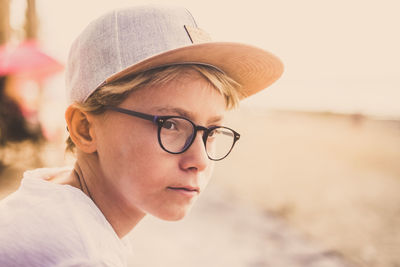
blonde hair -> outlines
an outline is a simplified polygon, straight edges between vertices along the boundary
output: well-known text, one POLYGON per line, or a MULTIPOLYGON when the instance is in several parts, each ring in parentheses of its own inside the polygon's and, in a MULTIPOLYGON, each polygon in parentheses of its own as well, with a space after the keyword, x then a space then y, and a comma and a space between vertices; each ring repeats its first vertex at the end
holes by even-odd
MULTIPOLYGON (((106 84, 98 88, 85 102, 81 103, 76 102, 72 105, 82 110, 94 114, 102 114, 106 110, 105 106, 116 106, 123 102, 128 96, 132 92, 148 86, 163 85, 168 83, 182 75, 188 75, 192 69, 197 72, 217 90, 224 96, 227 109, 232 109, 236 107, 243 96, 241 93, 239 84, 231 78, 221 71, 211 66, 195 64, 180 64, 156 68, 142 72, 125 78, 109 84, 106 84)), ((70 137, 68 137, 66 151, 74 152, 75 145, 70 137)))

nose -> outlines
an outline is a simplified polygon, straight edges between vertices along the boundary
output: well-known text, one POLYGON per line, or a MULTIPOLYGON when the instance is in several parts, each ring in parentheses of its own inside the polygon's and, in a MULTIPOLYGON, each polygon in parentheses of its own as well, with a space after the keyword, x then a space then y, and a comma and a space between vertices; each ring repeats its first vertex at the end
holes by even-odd
POLYGON ((208 157, 202 135, 203 133, 202 131, 198 131, 196 136, 193 142, 189 148, 187 148, 189 149, 180 155, 182 155, 181 160, 181 168, 198 172, 205 170, 210 163, 210 159, 208 157))

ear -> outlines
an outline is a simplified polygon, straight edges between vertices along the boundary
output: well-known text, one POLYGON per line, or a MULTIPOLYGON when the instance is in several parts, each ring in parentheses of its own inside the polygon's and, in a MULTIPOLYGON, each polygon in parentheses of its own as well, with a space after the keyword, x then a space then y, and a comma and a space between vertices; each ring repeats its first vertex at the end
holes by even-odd
POLYGON ((91 115, 83 111, 74 105, 70 105, 67 109, 65 113, 65 117, 67 124, 68 130, 71 138, 76 147, 82 151, 86 153, 93 153, 97 150, 96 146, 96 142, 95 133, 93 127, 91 123, 91 115))

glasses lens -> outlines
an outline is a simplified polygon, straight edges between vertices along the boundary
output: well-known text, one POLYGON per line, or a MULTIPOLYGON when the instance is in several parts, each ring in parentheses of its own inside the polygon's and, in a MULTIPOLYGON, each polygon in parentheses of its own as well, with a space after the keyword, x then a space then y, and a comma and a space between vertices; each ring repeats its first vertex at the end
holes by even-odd
POLYGON ((219 160, 225 158, 230 152, 234 144, 235 136, 233 131, 227 128, 221 127, 212 130, 209 134, 207 138, 206 149, 209 157, 214 160, 219 160))
POLYGON ((179 153, 185 150, 192 140, 194 132, 194 128, 192 124, 188 120, 181 118, 171 118, 166 120, 165 120, 160 130, 160 141, 163 147, 168 151, 172 153, 179 153))

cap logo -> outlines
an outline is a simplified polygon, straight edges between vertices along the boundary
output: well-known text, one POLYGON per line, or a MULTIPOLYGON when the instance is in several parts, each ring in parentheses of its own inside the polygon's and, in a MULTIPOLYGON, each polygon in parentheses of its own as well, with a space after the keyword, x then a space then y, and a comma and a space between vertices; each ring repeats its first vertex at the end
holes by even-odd
POLYGON ((203 30, 199 28, 190 26, 188 25, 184 25, 184 27, 192 43, 195 44, 199 43, 210 42, 211 40, 211 38, 209 34, 203 30))

